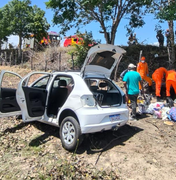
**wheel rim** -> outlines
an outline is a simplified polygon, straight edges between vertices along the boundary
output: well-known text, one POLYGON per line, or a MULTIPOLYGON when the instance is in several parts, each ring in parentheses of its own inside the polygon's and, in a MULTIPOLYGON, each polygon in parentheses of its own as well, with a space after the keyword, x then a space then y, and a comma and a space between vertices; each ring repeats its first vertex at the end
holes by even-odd
POLYGON ((62 132, 63 139, 66 144, 70 144, 74 141, 75 137, 75 130, 74 126, 71 122, 67 122, 63 125, 62 132))

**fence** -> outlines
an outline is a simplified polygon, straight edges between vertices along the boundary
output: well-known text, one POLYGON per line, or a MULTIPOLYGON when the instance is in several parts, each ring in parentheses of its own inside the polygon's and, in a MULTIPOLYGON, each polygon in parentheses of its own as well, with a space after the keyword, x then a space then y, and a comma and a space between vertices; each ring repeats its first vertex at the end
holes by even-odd
POLYGON ((18 61, 18 49, 9 49, 5 50, 0 50, 0 63, 1 67, 3 65, 7 66, 6 65, 12 66, 13 65, 17 65, 18 61))
POLYGON ((28 49, 22 50, 22 54, 21 57, 18 57, 18 49, 12 49, 0 50, 0 66, 8 66, 19 65, 23 68, 27 68, 26 67, 36 71, 38 70, 45 71, 51 70, 52 71, 58 71, 75 70, 76 66, 75 68, 73 53, 72 54, 68 54, 68 52, 62 49, 51 47, 53 48, 48 48, 43 51, 35 51, 31 49, 28 49))

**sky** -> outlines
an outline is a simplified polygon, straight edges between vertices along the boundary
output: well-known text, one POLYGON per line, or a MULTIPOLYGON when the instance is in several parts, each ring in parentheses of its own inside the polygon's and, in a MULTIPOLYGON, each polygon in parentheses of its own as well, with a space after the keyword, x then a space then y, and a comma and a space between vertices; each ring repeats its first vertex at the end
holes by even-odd
MULTIPOLYGON (((136 36, 139 43, 147 44, 158 45, 158 40, 157 42, 156 35, 155 26, 158 22, 158 20, 155 20, 153 16, 151 15, 147 15, 144 20, 146 24, 141 28, 134 29, 134 33, 136 33, 136 36)), ((58 25, 53 26, 53 25, 52 21, 54 12, 50 9, 46 9, 45 2, 50 1, 48 0, 31 0, 31 5, 36 5, 40 8, 45 11, 45 16, 47 20, 51 25, 50 29, 47 31, 54 31, 59 33, 60 29, 58 25)), ((128 38, 126 34, 127 34, 127 32, 125 26, 127 25, 127 21, 126 19, 122 19, 116 33, 115 45, 124 46, 122 45, 127 45, 128 38)), ((85 31, 89 32, 91 31, 95 40, 101 40, 101 43, 105 43, 105 39, 103 34, 99 33, 100 29, 99 27, 99 23, 94 22, 81 28, 79 32, 84 33, 85 31)), ((13 41, 12 45, 16 45, 13 43, 18 41, 18 37, 14 36, 10 36, 9 42, 13 41)), ((72 28, 71 30, 66 33, 66 36, 74 35, 76 33, 76 29, 72 28)), ((12 0, 0 0, 0 8, 7 4, 7 3, 11 1, 12 0)), ((166 21, 165 23, 160 24, 163 30, 164 30, 168 29, 168 25, 166 21)), ((64 38, 63 36, 61 45, 63 44, 64 38)), ((166 37, 165 39, 165 46, 166 44, 166 37)))

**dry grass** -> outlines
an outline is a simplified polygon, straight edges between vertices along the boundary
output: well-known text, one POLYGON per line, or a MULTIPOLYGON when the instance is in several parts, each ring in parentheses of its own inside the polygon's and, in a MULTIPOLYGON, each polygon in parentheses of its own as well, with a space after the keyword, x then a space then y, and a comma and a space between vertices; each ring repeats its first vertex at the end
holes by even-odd
POLYGON ((71 57, 72 56, 67 53, 74 47, 63 48, 65 47, 51 47, 47 48, 43 51, 37 52, 29 50, 27 54, 28 54, 29 61, 24 64, 23 63, 23 67, 30 68, 36 70, 56 71, 60 70, 59 71, 69 70, 71 65, 70 63, 71 57))

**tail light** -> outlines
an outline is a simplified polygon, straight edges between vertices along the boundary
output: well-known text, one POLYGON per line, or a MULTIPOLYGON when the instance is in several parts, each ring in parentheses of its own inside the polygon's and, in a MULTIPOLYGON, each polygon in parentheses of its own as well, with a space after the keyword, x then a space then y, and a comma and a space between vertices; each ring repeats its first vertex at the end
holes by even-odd
POLYGON ((94 99, 93 95, 85 95, 81 96, 81 101, 83 106, 86 107, 92 107, 96 105, 95 99, 94 99))

